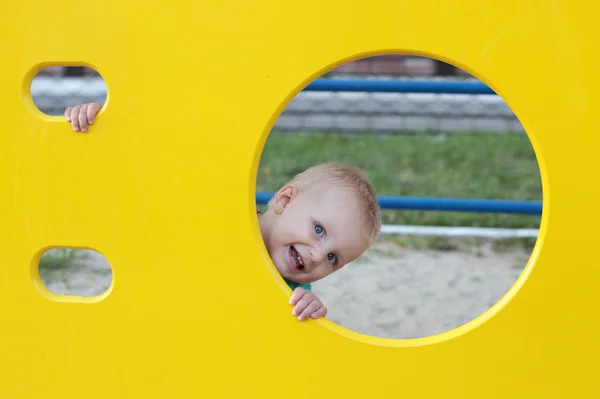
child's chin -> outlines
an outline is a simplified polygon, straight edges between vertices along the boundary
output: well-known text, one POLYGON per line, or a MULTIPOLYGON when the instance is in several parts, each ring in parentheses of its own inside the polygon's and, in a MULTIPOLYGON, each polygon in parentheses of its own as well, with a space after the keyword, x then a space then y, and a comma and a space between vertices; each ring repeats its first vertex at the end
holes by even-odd
POLYGON ((283 277, 290 279, 290 277, 293 277, 292 274, 285 265, 279 265, 275 264, 276 268, 279 274, 283 277))

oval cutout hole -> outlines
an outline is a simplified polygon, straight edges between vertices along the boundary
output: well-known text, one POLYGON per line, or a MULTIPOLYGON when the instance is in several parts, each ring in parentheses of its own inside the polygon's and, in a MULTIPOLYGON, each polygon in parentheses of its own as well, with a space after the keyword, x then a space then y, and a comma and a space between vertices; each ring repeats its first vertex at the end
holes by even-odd
POLYGON ((104 256, 97 251, 85 249, 65 248, 53 248, 46 251, 41 257, 38 264, 39 275, 42 283, 50 292, 58 295, 88 297, 94 297, 104 294, 112 284, 112 268, 104 256))
POLYGON ((96 103, 104 107, 107 95, 107 89, 104 81, 100 74, 93 69, 85 66, 52 66, 41 69, 32 80, 30 88, 30 94, 33 102, 40 111, 45 114, 51 116, 63 116, 66 108, 87 103, 96 103))

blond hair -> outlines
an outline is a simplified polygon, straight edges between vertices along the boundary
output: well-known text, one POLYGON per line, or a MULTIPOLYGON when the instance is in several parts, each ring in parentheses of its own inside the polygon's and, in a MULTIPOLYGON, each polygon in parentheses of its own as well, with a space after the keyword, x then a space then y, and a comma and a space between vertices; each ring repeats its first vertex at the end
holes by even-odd
POLYGON ((285 185, 293 184, 300 188, 314 188, 320 185, 343 187, 350 189, 355 193, 363 212, 362 217, 364 224, 365 237, 370 244, 373 244, 379 235, 381 227, 381 221, 380 208, 376 196, 375 190, 366 175, 358 168, 348 164, 330 163, 324 163, 309 168, 298 174, 285 185))

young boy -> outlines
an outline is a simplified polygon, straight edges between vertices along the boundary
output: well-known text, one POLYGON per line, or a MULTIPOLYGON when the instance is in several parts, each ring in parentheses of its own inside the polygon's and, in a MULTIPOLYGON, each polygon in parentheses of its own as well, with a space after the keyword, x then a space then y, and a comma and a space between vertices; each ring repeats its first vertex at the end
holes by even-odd
MULTIPOLYGON (((289 304, 294 306, 292 314, 302 321, 310 317, 315 319, 326 316, 327 309, 311 290, 311 284, 339 270, 362 255, 376 241, 381 225, 379 207, 373 187, 361 171, 351 166, 330 163, 312 167, 299 174, 277 191, 269 202, 267 211, 258 214, 260 229, 264 243, 275 267, 293 291, 289 304)), ((84 104, 65 111, 65 116, 72 124, 74 130, 85 132, 100 108, 99 104, 84 104)))

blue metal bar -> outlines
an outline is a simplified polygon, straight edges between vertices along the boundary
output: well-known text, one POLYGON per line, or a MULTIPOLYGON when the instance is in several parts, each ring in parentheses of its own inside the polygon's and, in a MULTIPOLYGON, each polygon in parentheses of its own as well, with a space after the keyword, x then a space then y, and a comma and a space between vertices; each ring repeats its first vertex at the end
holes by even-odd
POLYGON ((431 81, 405 80, 377 80, 355 79, 317 79, 308 85, 303 91, 325 91, 348 92, 384 92, 407 93, 457 94, 476 94, 497 95, 494 91, 482 82, 431 81))
MULTIPOLYGON (((495 200, 467 199, 441 198, 408 197, 378 196, 378 200, 382 209, 407 210, 419 210, 461 212, 490 213, 529 214, 541 215, 542 211, 542 203, 531 201, 495 200)), ((257 193, 256 198, 257 204, 263 205, 267 203, 274 193, 257 193)))

